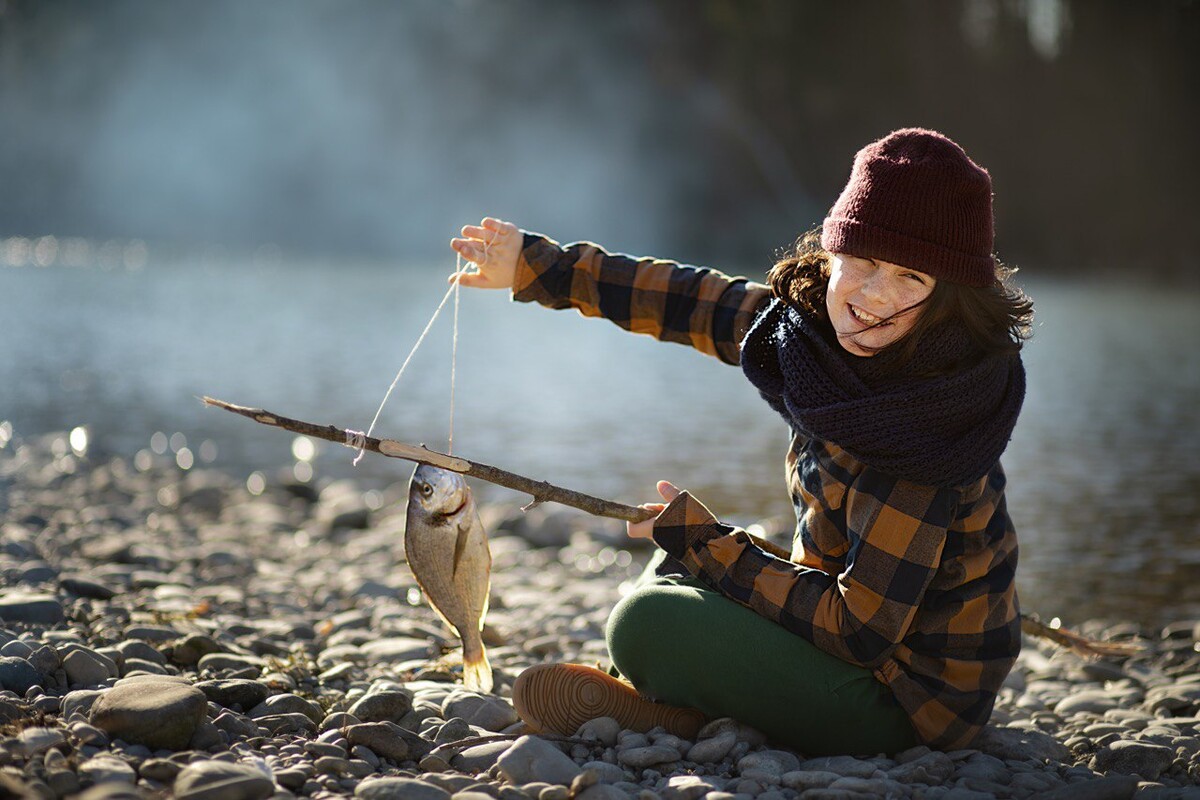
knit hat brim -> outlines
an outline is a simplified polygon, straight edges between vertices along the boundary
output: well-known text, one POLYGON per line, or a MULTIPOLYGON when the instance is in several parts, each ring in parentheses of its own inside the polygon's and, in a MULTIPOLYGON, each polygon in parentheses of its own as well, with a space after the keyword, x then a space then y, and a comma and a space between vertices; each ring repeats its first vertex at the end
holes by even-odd
POLYGON ((992 256, 984 257, 949 249, 936 243, 918 239, 857 220, 829 217, 822 224, 821 246, 828 252, 885 260, 956 283, 974 287, 989 287, 995 282, 995 262, 992 256))

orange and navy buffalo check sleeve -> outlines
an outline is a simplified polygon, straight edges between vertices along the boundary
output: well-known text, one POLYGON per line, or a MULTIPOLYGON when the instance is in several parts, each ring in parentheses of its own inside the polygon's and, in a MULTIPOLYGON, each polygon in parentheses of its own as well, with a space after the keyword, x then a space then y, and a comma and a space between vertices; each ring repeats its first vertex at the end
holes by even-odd
POLYGON ((534 301, 554 309, 574 308, 589 317, 604 317, 628 331, 651 335, 660 340, 689 345, 728 364, 739 364, 739 346, 761 306, 771 297, 769 288, 740 277, 730 277, 711 269, 681 265, 674 262, 608 253, 595 244, 583 242, 562 246, 546 237, 524 232, 523 251, 519 260, 512 298, 523 302, 534 301))
POLYGON ((907 634, 926 589, 938 570, 946 535, 958 505, 958 492, 917 486, 866 468, 848 489, 845 506, 848 547, 844 569, 838 576, 773 556, 760 549, 744 531, 717 521, 708 509, 685 492, 678 497, 658 516, 653 533, 654 540, 705 584, 846 661, 872 669, 882 663, 907 634))

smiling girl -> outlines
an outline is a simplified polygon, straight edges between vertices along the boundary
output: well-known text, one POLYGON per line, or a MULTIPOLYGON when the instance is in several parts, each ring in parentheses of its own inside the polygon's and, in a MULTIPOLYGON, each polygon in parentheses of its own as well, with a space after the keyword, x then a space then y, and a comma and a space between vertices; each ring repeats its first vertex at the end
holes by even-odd
MULTIPOLYGON (((896 752, 920 743, 947 749, 965 747, 988 721, 999 689, 1020 649, 1020 622, 1014 583, 1018 543, 1005 506, 1005 476, 999 462, 1017 419, 1026 386, 1019 351, 1032 317, 1031 302, 1007 283, 1010 273, 994 259, 991 177, 946 136, 924 129, 904 129, 871 143, 857 154, 848 183, 819 230, 810 232, 769 272, 769 286, 671 262, 611 254, 588 242, 565 246, 492 218, 465 228, 451 246, 480 269, 459 279, 464 286, 511 288, 515 299, 604 317, 628 330, 682 343, 737 366, 791 429, 785 477, 798 519, 790 552, 720 521, 702 503, 663 480, 657 487, 666 504, 647 504, 657 517, 629 527, 631 537, 651 537, 660 549, 638 586, 613 609, 606 632, 614 674, 576 664, 543 664, 524 671, 513 686, 513 704, 531 728, 570 735, 586 720, 607 715, 636 730, 658 725, 689 739, 707 718, 732 717, 805 754, 896 752)), ((687 389, 681 386, 680 411, 687 412, 687 389)))

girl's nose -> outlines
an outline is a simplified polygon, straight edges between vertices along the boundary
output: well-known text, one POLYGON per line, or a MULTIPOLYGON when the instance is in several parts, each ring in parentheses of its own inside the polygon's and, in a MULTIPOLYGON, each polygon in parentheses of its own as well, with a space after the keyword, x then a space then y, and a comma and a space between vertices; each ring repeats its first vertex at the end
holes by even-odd
POLYGON ((860 290, 864 297, 876 303, 882 304, 886 302, 889 295, 886 277, 883 270, 878 268, 873 270, 861 286, 860 290))

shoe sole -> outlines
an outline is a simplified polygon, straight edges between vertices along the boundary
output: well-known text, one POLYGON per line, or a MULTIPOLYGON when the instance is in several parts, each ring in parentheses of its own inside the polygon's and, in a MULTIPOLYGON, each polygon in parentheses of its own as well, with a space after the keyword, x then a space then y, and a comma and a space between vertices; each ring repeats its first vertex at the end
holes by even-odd
POLYGON ((528 668, 517 677, 512 692, 514 707, 521 719, 540 732, 553 732, 568 736, 574 735, 582 724, 598 717, 612 717, 625 729, 643 732, 659 726, 684 739, 692 739, 707 720, 701 711, 651 702, 641 697, 631 686, 599 670, 582 665, 564 664, 542 664, 528 668))

